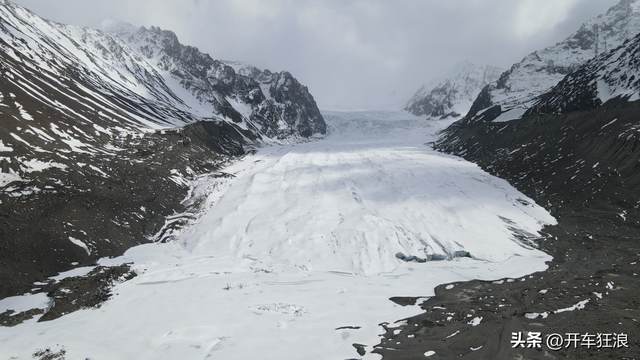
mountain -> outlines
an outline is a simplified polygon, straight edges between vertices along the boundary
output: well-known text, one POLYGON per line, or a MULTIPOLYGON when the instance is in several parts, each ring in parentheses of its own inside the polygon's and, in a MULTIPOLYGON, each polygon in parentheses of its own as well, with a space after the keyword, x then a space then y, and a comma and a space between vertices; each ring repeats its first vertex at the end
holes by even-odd
POLYGON ((237 61, 225 61, 225 64, 232 67, 239 75, 246 76, 258 82, 263 92, 273 107, 271 116, 279 117, 283 121, 282 127, 286 129, 294 129, 299 134, 303 136, 308 137, 314 134, 326 134, 326 125, 323 118, 318 109, 315 101, 308 91, 307 87, 301 85, 288 71, 276 72, 272 72, 268 70, 261 70, 252 65, 237 61))
MULTIPOLYGON (((491 322, 490 330, 467 328, 465 334, 476 344, 481 337, 485 354, 476 353, 473 358, 499 358, 506 353, 498 342, 491 344, 492 339, 501 339, 502 335, 531 328, 550 329, 558 333, 587 333, 600 326, 605 329, 612 324, 636 335, 638 331, 635 321, 626 322, 631 306, 627 299, 636 299, 640 294, 637 272, 637 259, 640 251, 638 231, 640 227, 640 117, 640 30, 616 47, 610 45, 595 57, 583 62, 585 52, 595 48, 585 41, 585 49, 565 52, 564 64, 578 64, 556 83, 545 90, 531 79, 550 81, 557 73, 550 74, 545 68, 537 74, 531 66, 529 78, 518 65, 502 76, 498 83, 508 84, 519 77, 523 90, 518 97, 495 84, 487 86, 474 104, 476 114, 450 125, 433 145, 438 150, 462 157, 477 164, 486 171, 505 180, 551 212, 558 221, 558 225, 544 228, 546 238, 539 242, 540 248, 553 257, 548 270, 527 277, 525 288, 496 289, 487 284, 468 284, 476 299, 490 298, 499 291, 501 299, 518 299, 515 304, 499 304, 510 311, 497 316, 502 320, 491 322), (507 121, 502 105, 511 106, 521 100, 519 120, 507 121), (498 104, 492 101, 500 91, 515 96, 498 104), (578 300, 587 306, 579 311, 563 312, 578 300), (531 299, 522 294, 536 294, 531 299), (609 287, 594 288, 605 284, 609 287)), ((443 296, 437 296, 422 304, 425 313, 408 321, 405 334, 412 334, 417 324, 436 323, 442 316, 432 312, 436 306, 450 313, 457 311, 458 298, 443 296)), ((638 2, 623 1, 598 19, 619 20, 608 24, 621 32, 612 35, 625 35, 620 25, 630 18, 637 18, 638 2)), ((461 347, 458 343, 445 342, 442 346, 457 356, 461 347)), ((586 358, 591 355, 584 351, 561 355, 574 359, 586 358)), ((437 342, 446 337, 436 331, 423 342, 437 342)), ((544 355, 519 352, 519 357, 544 359, 544 355)), ((389 345, 401 335, 394 328, 393 339, 388 333, 389 345)), ((477 304, 477 314, 491 305, 477 304)), ((637 351, 631 351, 623 357, 638 358, 637 351)), ((618 356, 601 352, 598 357, 618 356)), ((630 28, 637 27, 639 23, 628 23, 630 28)), ((482 313, 485 320, 495 318, 482 313)), ((584 25, 578 33, 588 30, 584 25)), ((546 49, 562 50, 557 46, 546 49)), ((568 50, 571 42, 564 42, 568 50)))
MULTIPOLYGON (((640 103, 640 31, 633 37, 626 40, 619 46, 586 61, 545 92, 531 100, 531 105, 519 121, 459 121, 445 129, 435 145, 438 149, 477 162, 490 171, 517 184, 520 189, 541 203, 558 208, 574 202, 583 207, 590 203, 625 205, 635 209, 636 203, 629 203, 629 192, 621 193, 618 189, 635 189, 640 180, 637 175, 636 164, 640 154, 637 149, 638 107, 640 103)), ((640 4, 624 0, 612 9, 617 11, 621 8, 640 9, 640 4)), ((609 9, 607 17, 616 12, 609 9)))
POLYGON ((528 55, 521 61, 502 74, 498 80, 486 86, 475 100, 467 116, 467 121, 503 121, 519 118, 537 101, 537 97, 547 92, 567 75, 573 72, 588 60, 619 46, 640 32, 640 3, 636 0, 624 0, 610 8, 606 13, 584 23, 578 31, 559 43, 528 55))
POLYGON ((568 75, 548 92, 540 96, 532 107, 527 110, 527 114, 555 113, 559 114, 582 110, 586 110, 598 108, 608 101, 614 100, 623 101, 634 101, 640 99, 640 33, 632 39, 627 40, 624 44, 610 52, 599 56, 589 61, 574 72, 568 75))
POLYGON ((314 134, 326 134, 326 126, 314 100, 306 87, 302 85, 288 72, 273 73, 267 69, 263 71, 253 66, 242 63, 216 60, 192 47, 180 44, 174 32, 154 27, 149 28, 136 28, 128 24, 105 24, 105 30, 115 34, 163 74, 168 83, 178 83, 184 98, 188 99, 193 108, 204 114, 212 112, 221 115, 246 128, 250 128, 271 137, 282 137, 294 135, 308 137, 314 134))
POLYGON ((456 155, 477 163, 488 171, 509 181, 538 202, 559 211, 577 206, 580 210, 612 207, 617 214, 624 212, 627 219, 637 213, 636 194, 640 181, 637 171, 640 155, 640 138, 637 133, 640 105, 640 33, 619 47, 588 61, 566 77, 546 93, 540 95, 520 120, 505 122, 457 122, 445 129, 435 145, 439 150, 456 155))
POLYGON ((451 117, 456 118, 466 115, 474 100, 482 89, 488 84, 498 79, 503 70, 499 68, 487 65, 477 66, 468 62, 464 62, 457 65, 455 69, 447 78, 436 85, 430 84, 426 84, 421 87, 408 102, 404 109, 414 115, 442 119, 451 117))
POLYGON ((223 179, 232 175, 219 172, 219 168, 233 158, 270 139, 307 137, 326 132, 326 126, 312 96, 291 74, 255 70, 261 75, 255 78, 238 73, 225 62, 216 60, 192 47, 180 44, 174 33, 154 27, 147 29, 112 23, 106 31, 60 24, 43 19, 27 9, 5 0, 0 1, 0 172, 0 298, 29 291, 33 283, 64 270, 93 263, 101 257, 118 255, 136 244, 167 239, 183 224, 192 221, 204 194, 194 190, 191 181, 203 176, 223 179))

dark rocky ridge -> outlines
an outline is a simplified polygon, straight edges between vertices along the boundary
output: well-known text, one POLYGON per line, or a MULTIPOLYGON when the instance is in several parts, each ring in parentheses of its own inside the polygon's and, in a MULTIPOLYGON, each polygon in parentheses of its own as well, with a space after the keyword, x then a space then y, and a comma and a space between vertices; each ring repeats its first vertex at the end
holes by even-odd
POLYGON ((301 84, 288 71, 276 72, 272 72, 268 70, 261 70, 251 65, 240 62, 225 62, 237 70, 238 74, 251 78, 258 82, 273 105, 272 111, 277 113, 270 115, 276 118, 280 118, 287 123, 290 129, 295 129, 295 133, 308 137, 314 134, 326 134, 326 125, 314 99, 309 92, 307 87, 301 84))
POLYGON ((173 33, 155 28, 140 31, 148 43, 140 55, 115 35, 87 28, 73 28, 42 19, 28 10, 6 1, 0 1, 0 135, 0 298, 28 293, 36 282, 47 282, 47 278, 75 267, 92 265, 101 257, 118 256, 132 246, 151 241, 161 241, 171 238, 174 229, 192 221, 200 199, 187 199, 191 180, 201 176, 228 177, 233 175, 218 172, 220 167, 259 144, 264 137, 307 136, 324 133, 326 125, 307 89, 287 72, 270 75, 274 83, 269 94, 263 94, 260 81, 237 73, 231 67, 179 42, 173 33), (211 114, 196 113, 171 87, 162 71, 172 73, 185 89, 204 102, 215 99, 211 114), (147 56, 162 63, 158 68, 145 60, 147 56), (231 102, 238 108, 250 108, 251 113, 240 114, 231 102))
POLYGON ((640 134, 637 130, 640 102, 612 101, 599 108, 562 115, 529 115, 520 120, 503 123, 481 122, 451 126, 435 146, 439 150, 461 156, 476 163, 492 174, 503 178, 552 212, 560 224, 544 228, 538 247, 554 257, 547 271, 536 273, 521 279, 498 282, 475 281, 456 284, 451 290, 440 285, 436 290, 436 296, 420 304, 425 313, 407 319, 406 325, 386 325, 389 329, 374 351, 383 355, 384 359, 404 359, 423 358, 426 350, 435 350, 434 359, 502 359, 525 358, 531 359, 640 358, 639 336, 640 262, 640 178, 637 174, 640 166, 640 134), (628 334, 629 347, 615 348, 576 347, 551 352, 545 345, 540 349, 512 348, 511 340, 512 332, 540 331, 544 336, 554 333, 612 333, 628 334), (584 309, 553 313, 587 300, 584 309), (484 318, 478 326, 469 325, 469 320, 477 316, 484 318), (548 313, 546 317, 529 318, 525 314, 548 313))
POLYGON ((534 105, 525 114, 569 113, 573 111, 594 109, 603 105, 602 98, 614 97, 622 101, 628 100, 632 97, 640 97, 640 33, 632 39, 627 40, 623 45, 609 52, 589 61, 574 72, 565 77, 562 81, 548 92, 540 96, 534 105))
POLYGON ((287 71, 274 73, 268 70, 263 71, 251 65, 246 65, 237 71, 230 65, 235 63, 216 60, 194 47, 181 44, 174 32, 154 27, 137 29, 127 24, 119 24, 111 31, 128 43, 130 47, 179 81, 182 86, 196 97, 199 101, 213 105, 215 113, 240 124, 244 120, 250 120, 249 126, 255 126, 254 130, 270 137, 284 137, 295 135, 306 137, 326 133, 326 125, 311 94, 306 87, 302 85, 287 71), (235 101, 248 105, 252 114, 241 114, 230 102, 235 101))
MULTIPOLYGON (((229 159, 229 155, 243 154, 244 137, 226 123, 198 122, 179 129, 153 133, 140 138, 124 137, 120 145, 125 149, 116 156, 90 156, 86 154, 73 154, 66 170, 51 168, 42 171, 25 174, 22 181, 8 184, 0 193, 0 284, 0 298, 29 292, 34 281, 43 281, 48 277, 76 266, 92 265, 100 257, 119 255, 132 246, 158 239, 164 230, 166 216, 187 211, 183 202, 188 192, 188 180, 200 175, 214 172, 229 159), (88 251, 70 241, 71 236, 87 245, 88 251), (185 182, 170 180, 179 173, 185 182)), ((2 163, 10 169, 13 164, 2 163)), ((179 222, 170 225, 178 226, 179 222)))
POLYGON ((487 122, 467 124, 453 124, 435 146, 442 151, 461 156, 478 164, 493 174, 509 181, 516 187, 553 212, 571 203, 578 207, 587 206, 591 207, 617 203, 624 204, 620 211, 633 208, 637 202, 632 200, 640 180, 637 174, 640 156, 638 126, 639 102, 611 101, 604 106, 595 109, 559 115, 549 114, 534 114, 519 120, 502 123, 487 122))

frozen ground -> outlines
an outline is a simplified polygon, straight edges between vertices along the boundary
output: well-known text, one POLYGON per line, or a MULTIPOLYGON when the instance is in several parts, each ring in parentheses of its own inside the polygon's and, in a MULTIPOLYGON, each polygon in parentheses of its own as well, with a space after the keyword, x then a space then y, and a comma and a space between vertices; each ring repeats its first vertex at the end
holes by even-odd
MULTIPOLYGON (((174 243, 144 245, 131 249, 121 258, 101 260, 102 266, 130 262, 141 275, 114 288, 114 297, 98 309, 79 311, 50 322, 38 323, 34 319, 12 328, 0 328, 0 358, 29 359, 37 349, 65 347, 66 359, 341 359, 357 357, 353 343, 364 344, 369 352, 378 342, 382 322, 393 322, 420 312, 419 307, 402 307, 387 299, 393 296, 431 296, 437 284, 473 279, 493 280, 514 277, 545 269, 549 256, 528 246, 522 236, 535 234, 545 223, 556 223, 548 213, 503 181, 487 174, 471 163, 432 151, 426 143, 435 139, 435 132, 446 124, 424 121, 409 115, 385 112, 324 113, 331 132, 325 139, 294 145, 268 146, 224 169, 236 177, 198 186, 210 190, 208 211, 174 243), (444 261, 406 262, 395 257, 398 252, 419 257, 442 256, 444 261), (452 256, 457 251, 467 251, 472 258, 452 256)), ((379 355, 367 354, 364 359, 378 359, 379 355)), ((3 303, 16 304, 14 298, 3 303)))

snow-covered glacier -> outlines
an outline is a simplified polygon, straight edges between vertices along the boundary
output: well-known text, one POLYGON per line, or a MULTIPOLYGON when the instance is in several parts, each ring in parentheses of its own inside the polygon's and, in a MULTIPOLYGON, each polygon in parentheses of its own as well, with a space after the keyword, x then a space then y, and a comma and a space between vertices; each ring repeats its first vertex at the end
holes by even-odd
POLYGON ((401 307, 388 299, 393 296, 429 297, 439 284, 465 280, 514 278, 545 269, 551 257, 535 248, 543 225, 556 223, 554 217, 502 180, 489 175, 472 163, 434 151, 428 144, 448 122, 425 121, 408 114, 385 112, 323 112, 329 128, 327 136, 297 143, 268 145, 224 168, 227 177, 212 177, 195 185, 208 193, 202 216, 173 241, 135 246, 121 257, 99 261, 102 266, 132 262, 138 276, 113 288, 114 296, 99 308, 82 310, 45 323, 33 319, 11 328, 0 327, 0 352, 5 358, 28 359, 38 349, 64 347, 67 359, 104 358, 166 359, 185 358, 249 359, 259 354, 262 359, 336 359, 356 356, 354 343, 365 345, 365 359, 380 357, 369 352, 379 343, 380 322, 393 322, 420 312, 418 306, 401 307), (400 260, 398 253, 423 259, 444 259, 423 262, 400 260))

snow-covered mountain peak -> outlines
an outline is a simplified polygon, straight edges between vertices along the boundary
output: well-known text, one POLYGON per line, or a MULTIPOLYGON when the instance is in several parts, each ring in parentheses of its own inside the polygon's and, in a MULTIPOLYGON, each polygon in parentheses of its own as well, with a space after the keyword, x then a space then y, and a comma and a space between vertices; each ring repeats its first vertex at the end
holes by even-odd
POLYGON ((0 5, 0 104, 4 117, 0 135, 3 149, 23 148, 24 162, 38 158, 40 162, 65 161, 48 155, 71 151, 112 154, 112 141, 120 134, 141 134, 156 129, 180 127, 203 120, 222 122, 251 139, 262 137, 308 136, 325 132, 325 123, 311 95, 287 72, 288 83, 298 85, 281 88, 279 97, 264 95, 260 83, 249 77, 236 74, 232 68, 193 47, 180 44, 175 33, 154 27, 146 29, 111 20, 103 22, 102 27, 112 32, 84 27, 65 25, 46 20, 18 5, 4 0, 0 5))
POLYGON ((465 72, 466 69, 472 69, 476 67, 476 66, 467 60, 466 59, 461 62, 457 64, 454 68, 453 72, 450 72, 449 75, 453 75, 465 72))
POLYGON ((577 32, 561 42, 525 56, 521 62, 515 64, 496 81, 485 88, 475 101, 467 117, 471 121, 503 121, 520 118, 535 102, 537 97, 547 92, 567 75, 573 72, 588 60, 619 46, 640 32, 640 2, 636 0, 623 0, 605 13, 584 23, 577 32))
POLYGON ((479 65, 479 66, 472 63, 467 60, 464 60, 456 65, 446 76, 447 79, 456 78, 467 78, 472 77, 479 78, 478 74, 483 74, 487 72, 491 72, 495 67, 490 66, 486 64, 479 65))
POLYGON ((97 27, 95 28, 104 32, 118 34, 130 34, 135 32, 140 28, 129 23, 121 21, 117 19, 111 17, 107 17, 102 20, 97 27))
POLYGON ((242 61, 226 61, 226 60, 222 62, 231 67, 239 74, 244 76, 248 76, 254 78, 258 76, 262 73, 272 73, 268 70, 261 70, 255 66, 242 61))
POLYGON ((288 72, 273 73, 242 62, 235 62, 215 60, 207 54, 194 47, 181 44, 174 32, 152 26, 136 28, 120 24, 109 27, 110 31, 122 38, 129 46, 155 66, 163 74, 174 93, 184 94, 180 96, 194 109, 212 107, 211 112, 221 114, 237 123, 245 124, 270 137, 295 134, 307 137, 313 134, 326 132, 326 126, 308 89, 302 85, 288 72))
MULTIPOLYGON (((640 30, 640 2, 637 0, 621 0, 619 3, 610 8, 607 12, 585 22, 576 33, 557 45, 566 42, 571 49, 592 50, 592 57, 605 53, 614 48, 620 45, 627 39, 634 37, 640 30)), ((590 55, 588 51, 585 55, 590 55)))
POLYGON ((465 115, 469 109, 473 101, 484 86, 497 79, 503 70, 493 66, 487 65, 477 66, 467 61, 463 61, 455 66, 443 79, 433 81, 422 86, 414 95, 405 106, 405 110, 417 116, 427 115, 428 117, 435 118, 460 117, 465 115))
POLYGON ((574 111, 587 110, 599 107, 608 101, 613 99, 619 101, 634 101, 640 99, 640 63, 637 58, 640 51, 640 33, 632 39, 627 40, 624 44, 608 53, 600 55, 589 61, 572 73, 568 75, 558 84, 548 92, 539 97, 536 103, 528 110, 527 114, 541 113, 545 114, 556 113, 568 113, 574 111))

